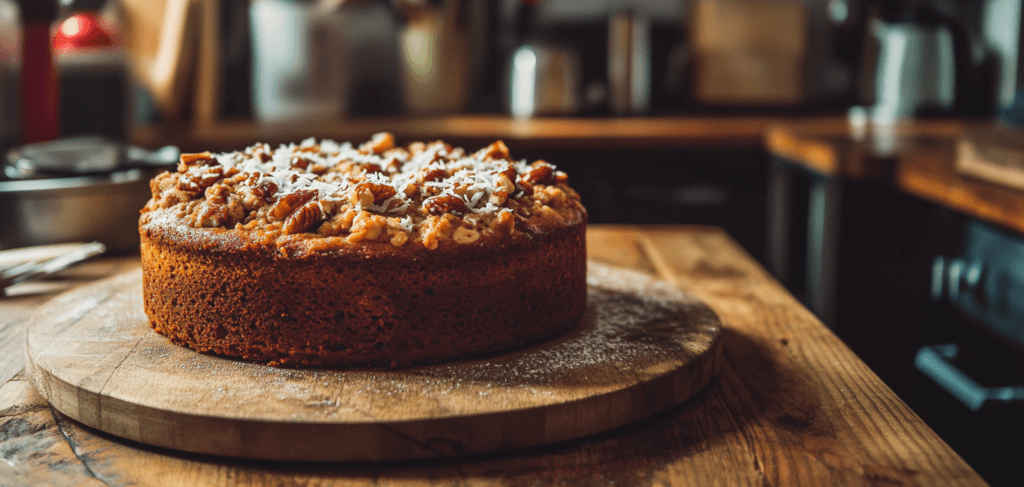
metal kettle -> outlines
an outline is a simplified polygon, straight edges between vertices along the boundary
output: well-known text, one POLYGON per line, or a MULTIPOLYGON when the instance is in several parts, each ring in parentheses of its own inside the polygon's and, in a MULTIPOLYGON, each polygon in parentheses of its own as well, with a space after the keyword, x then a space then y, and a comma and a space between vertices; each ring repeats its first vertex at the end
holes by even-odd
POLYGON ((957 113, 967 101, 972 82, 969 38, 963 26, 931 9, 921 7, 912 11, 911 15, 901 21, 891 22, 876 20, 872 28, 878 51, 875 75, 874 105, 871 111, 872 118, 877 121, 889 121, 926 114, 949 115, 957 113))

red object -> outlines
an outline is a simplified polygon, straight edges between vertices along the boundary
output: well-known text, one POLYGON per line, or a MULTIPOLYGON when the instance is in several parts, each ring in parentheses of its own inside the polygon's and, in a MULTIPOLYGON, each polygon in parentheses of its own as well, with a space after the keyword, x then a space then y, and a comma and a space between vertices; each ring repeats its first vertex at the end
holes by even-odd
POLYGON ((50 22, 28 22, 24 25, 22 41, 22 71, 20 79, 21 103, 21 140, 26 144, 56 139, 59 134, 58 80, 51 49, 50 36, 50 22))
POLYGON ((115 46, 115 41, 112 35, 103 28, 98 12, 79 12, 62 21, 53 36, 53 46, 54 52, 62 53, 73 52, 90 48, 103 48, 115 46))

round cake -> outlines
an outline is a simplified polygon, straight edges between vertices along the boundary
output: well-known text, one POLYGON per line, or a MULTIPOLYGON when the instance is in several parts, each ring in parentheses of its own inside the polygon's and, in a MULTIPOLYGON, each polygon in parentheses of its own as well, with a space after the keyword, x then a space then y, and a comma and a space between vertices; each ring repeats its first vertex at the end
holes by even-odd
POLYGON ((337 366, 400 366, 454 359, 517 346, 548 337, 570 327, 584 312, 586 297, 585 211, 564 173, 545 161, 515 161, 501 140, 472 154, 439 141, 396 147, 392 134, 380 133, 361 145, 314 139, 275 148, 260 143, 238 152, 183 154, 176 172, 165 172, 151 181, 152 198, 142 211, 140 226, 145 310, 154 329, 176 343, 192 348, 272 365, 337 366))

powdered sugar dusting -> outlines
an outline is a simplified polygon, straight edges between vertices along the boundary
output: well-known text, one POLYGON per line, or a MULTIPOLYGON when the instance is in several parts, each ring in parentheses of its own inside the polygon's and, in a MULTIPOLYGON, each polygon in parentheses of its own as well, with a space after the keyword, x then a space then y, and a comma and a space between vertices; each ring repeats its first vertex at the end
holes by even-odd
POLYGON ((588 310, 578 325, 561 336, 521 351, 489 359, 437 367, 429 374, 435 376, 451 373, 453 378, 475 381, 485 380, 508 387, 524 384, 546 384, 590 382, 599 384, 605 381, 602 377, 613 369, 616 373, 640 377, 660 374, 673 364, 686 362, 707 349, 709 339, 716 338, 720 325, 712 312, 693 298, 667 283, 638 272, 615 268, 590 262, 588 269, 588 310))

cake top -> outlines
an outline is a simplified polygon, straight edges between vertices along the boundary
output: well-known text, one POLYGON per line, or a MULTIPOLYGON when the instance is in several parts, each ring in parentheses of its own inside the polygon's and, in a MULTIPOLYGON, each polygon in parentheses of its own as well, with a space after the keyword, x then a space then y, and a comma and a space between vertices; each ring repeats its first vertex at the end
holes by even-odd
POLYGON ((239 152, 183 154, 176 172, 162 173, 151 182, 152 199, 143 210, 143 225, 159 214, 196 228, 213 227, 261 233, 262 238, 300 235, 305 238, 342 237, 351 242, 385 239, 398 248, 413 240, 432 250, 445 238, 464 245, 475 242, 483 235, 507 235, 517 231, 538 232, 549 226, 576 219, 582 210, 577 193, 569 187, 567 175, 541 159, 532 163, 513 160, 505 144, 498 141, 472 154, 439 141, 397 147, 392 133, 379 133, 360 146, 310 138, 298 144, 282 145, 275 149, 260 142, 239 152))

